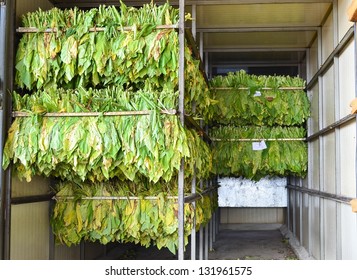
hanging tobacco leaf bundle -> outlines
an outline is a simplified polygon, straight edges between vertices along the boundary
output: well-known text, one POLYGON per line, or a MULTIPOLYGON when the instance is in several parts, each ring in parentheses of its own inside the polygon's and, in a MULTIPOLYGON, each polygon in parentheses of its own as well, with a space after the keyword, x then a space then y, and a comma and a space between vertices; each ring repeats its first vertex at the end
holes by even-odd
MULTIPOLYGON (((160 6, 151 3, 139 8, 127 7, 122 2, 119 10, 113 6, 101 6, 84 12, 76 8, 69 10, 60 10, 55 8, 45 12, 40 10, 36 12, 25 15, 23 19, 23 26, 39 28, 39 32, 24 34, 19 43, 16 58, 16 64, 15 83, 21 89, 30 90, 47 89, 54 86, 66 88, 91 87, 101 88, 113 85, 137 90, 149 85, 154 90, 169 90, 175 93, 178 89, 178 53, 179 47, 177 31, 173 28, 157 29, 157 25, 167 25, 178 24, 178 10, 167 4, 160 6), (56 32, 41 32, 49 28, 56 32), (92 28, 105 28, 97 31, 92 28)), ((213 103, 209 96, 209 90, 203 75, 197 66, 200 62, 193 58, 191 49, 186 44, 185 51, 186 68, 185 73, 186 93, 185 102, 187 113, 192 114, 191 107, 193 101, 196 105, 196 116, 210 118, 208 107, 213 103)))
POLYGON ((211 129, 211 136, 214 141, 213 150, 213 172, 218 175, 223 176, 245 177, 246 179, 258 180, 263 177, 270 176, 282 176, 293 175, 303 177, 306 175, 308 159, 307 144, 303 139, 306 135, 306 129, 299 127, 264 127, 244 126, 240 127, 228 126, 222 126, 211 129), (264 139, 279 139, 270 141, 260 142, 264 139), (260 144, 267 146, 259 149, 260 144), (259 146, 255 151, 253 145, 259 146))
POLYGON ((210 81, 212 98, 218 101, 210 107, 215 124, 230 124, 238 126, 246 125, 269 126, 295 126, 302 125, 310 115, 310 104, 307 96, 304 90, 305 83, 300 77, 280 76, 263 76, 248 75, 244 70, 234 73, 230 73, 226 76, 217 76, 210 81))
MULTIPOLYGON (((78 185, 72 182, 64 182, 57 185, 56 201, 51 218, 51 224, 57 243, 67 244, 67 246, 79 244, 81 240, 90 241, 98 241, 103 244, 110 242, 132 242, 148 247, 155 244, 159 249, 167 247, 172 253, 176 253, 178 238, 177 234, 178 224, 177 216, 178 208, 177 199, 170 197, 175 196, 177 188, 177 180, 167 183, 161 181, 155 184, 142 180, 137 182, 121 181, 114 181, 102 183, 82 183, 78 185), (145 197, 156 197, 152 199, 145 199, 145 197)), ((217 207, 217 199, 211 199, 209 195, 205 195, 196 202, 196 217, 192 204, 188 203, 184 206, 185 225, 184 232, 185 244, 188 244, 188 237, 191 233, 192 226, 195 218, 197 230, 208 222, 217 207)), ((186 186, 186 191, 190 190, 186 186)))
POLYGON ((212 167, 210 150, 196 132, 183 127, 176 115, 161 114, 161 111, 172 108, 177 99, 171 99, 171 93, 165 92, 151 92, 143 91, 131 92, 116 88, 109 88, 100 90, 58 90, 40 91, 31 95, 26 95, 22 97, 17 93, 13 94, 14 110, 30 113, 29 117, 17 117, 10 128, 4 149, 3 160, 3 168, 7 168, 13 162, 13 169, 20 179, 24 178, 29 182, 34 175, 52 176, 69 180, 81 180, 102 181, 117 177, 123 179, 133 180, 137 177, 146 177, 153 182, 161 180, 170 181, 180 168, 181 157, 185 158, 187 172, 186 176, 192 175, 195 161, 198 170, 197 174, 199 178, 209 176, 212 167), (89 117, 47 117, 42 115, 48 112, 100 112, 99 116, 89 117), (119 116, 103 116, 102 112, 130 111, 150 110, 149 115, 119 116))

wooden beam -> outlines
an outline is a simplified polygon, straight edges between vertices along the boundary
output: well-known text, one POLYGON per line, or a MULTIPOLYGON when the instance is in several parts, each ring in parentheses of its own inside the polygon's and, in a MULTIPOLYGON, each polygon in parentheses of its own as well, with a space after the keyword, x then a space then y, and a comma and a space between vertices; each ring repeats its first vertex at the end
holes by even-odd
POLYGON ((349 7, 348 12, 348 16, 350 21, 355 22, 357 22, 357 0, 353 0, 349 7))

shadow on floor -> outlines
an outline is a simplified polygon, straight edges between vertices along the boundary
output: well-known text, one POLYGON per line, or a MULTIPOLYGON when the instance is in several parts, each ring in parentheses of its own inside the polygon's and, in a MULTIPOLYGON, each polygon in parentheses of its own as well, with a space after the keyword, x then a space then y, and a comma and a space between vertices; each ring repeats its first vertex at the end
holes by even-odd
MULTIPOLYGON (((294 252, 290 246, 288 240, 284 237, 279 229, 258 230, 248 229, 244 230, 230 229, 222 229, 216 236, 216 240, 213 244, 213 250, 208 253, 208 260, 296 260, 298 259, 294 252)), ((171 253, 168 249, 164 248, 160 250, 154 246, 147 248, 133 244, 124 244, 112 249, 104 259, 149 260, 173 260, 177 259, 177 255, 171 253)), ((186 248, 185 259, 190 259, 190 244, 186 248)))
POLYGON ((214 260, 296 260, 298 259, 294 252, 290 246, 288 240, 284 238, 279 230, 239 230, 225 229, 220 231, 216 237, 216 241, 213 245, 213 250, 209 254, 209 259, 214 260))

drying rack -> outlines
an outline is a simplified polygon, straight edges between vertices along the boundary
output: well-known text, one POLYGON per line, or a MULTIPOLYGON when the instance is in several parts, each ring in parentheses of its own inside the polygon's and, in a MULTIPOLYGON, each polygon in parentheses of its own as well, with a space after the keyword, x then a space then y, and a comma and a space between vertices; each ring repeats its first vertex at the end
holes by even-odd
MULTIPOLYGON (((185 60, 184 56, 185 42, 185 37, 188 43, 193 45, 195 41, 192 35, 185 26, 185 0, 179 0, 179 20, 178 24, 172 25, 158 25, 153 29, 174 29, 178 31, 179 43, 179 61, 178 86, 179 90, 178 105, 178 109, 161 110, 160 114, 174 115, 178 116, 182 125, 186 125, 195 129, 200 136, 209 143, 211 143, 211 139, 197 122, 193 118, 185 113, 184 99, 185 95, 185 60)), ((178 195, 171 198, 177 200, 178 206, 178 260, 184 260, 184 203, 193 203, 195 206, 195 201, 200 198, 203 193, 209 194, 217 190, 217 185, 211 180, 206 182, 206 186, 201 194, 196 193, 196 175, 194 174, 192 180, 191 194, 187 195, 184 194, 184 180, 185 176, 184 169, 184 160, 182 157, 178 177, 178 195)), ((66 112, 58 113, 50 112, 43 114, 38 114, 44 117, 85 117, 108 116, 120 116, 143 115, 149 115, 153 110, 145 110, 141 111, 102 112, 66 112)), ((20 27, 16 29, 17 33, 54 33, 62 31, 56 28, 49 28, 43 29, 28 27, 20 27)), ((208 257, 208 235, 210 235, 210 248, 217 232, 217 225, 211 225, 210 234, 208 234, 208 226, 205 227, 205 256, 208 257)), ((191 259, 196 259, 196 229, 194 223, 191 238, 191 259)), ((193 54, 195 58, 200 60, 199 70, 208 84, 208 80, 203 68, 203 64, 196 47, 192 47, 193 54)), ((11 117, 30 117, 35 113, 14 111, 11 117)), ((125 31, 133 31, 138 30, 136 26, 119 27, 118 30, 125 31)), ((105 31, 105 27, 91 27, 88 32, 101 32, 105 31)), ((200 229, 200 244, 203 244, 203 229, 200 229)), ((200 259, 203 259, 203 246, 200 246, 200 259)), ((203 181, 201 180, 200 184, 203 188, 203 181)), ((131 197, 131 199, 140 199, 137 197, 131 197)), ((109 199, 123 199, 119 197, 109 199)), ((154 199, 152 196, 146 199, 154 199)), ((99 200, 105 197, 98 197, 99 200)))

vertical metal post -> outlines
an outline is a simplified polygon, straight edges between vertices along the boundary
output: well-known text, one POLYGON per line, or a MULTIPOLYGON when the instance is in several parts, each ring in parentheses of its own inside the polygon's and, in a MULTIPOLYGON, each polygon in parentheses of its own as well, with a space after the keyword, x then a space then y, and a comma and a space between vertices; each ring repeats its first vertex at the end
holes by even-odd
POLYGON ((212 220, 213 224, 212 229, 212 238, 213 244, 216 240, 216 211, 214 211, 212 215, 212 220))
MULTIPOLYGON (((312 142, 308 142, 308 181, 307 179, 308 188, 312 188, 313 186, 313 174, 314 170, 313 161, 313 144, 312 142)), ((310 248, 307 248, 310 254, 312 248, 311 244, 312 236, 312 232, 311 228, 312 222, 312 196, 308 195, 307 194, 308 204, 308 222, 307 220, 308 226, 308 247, 310 248)), ((309 48, 306 52, 307 75, 307 81, 309 82, 311 80, 313 73, 312 74, 312 70, 310 67, 312 62, 310 53, 310 49, 309 48)), ((309 135, 313 134, 312 125, 312 118, 310 117, 307 122, 308 128, 307 126, 307 131, 308 135, 309 135)), ((312 95, 310 92, 309 96, 309 100, 312 101, 312 95)))
POLYGON ((287 198, 287 227, 289 231, 290 229, 290 223, 291 225, 290 218, 291 206, 290 202, 291 204, 290 197, 290 190, 291 189, 287 188, 287 194, 286 192, 287 198))
POLYGON ((204 249, 204 259, 207 260, 208 260, 208 248, 209 250, 208 245, 209 247, 208 241, 209 233, 208 228, 208 224, 206 224, 205 229, 204 244, 205 242, 204 249))
MULTIPOLYGON (((191 260, 195 260, 196 258, 196 203, 195 200, 192 204, 194 211, 194 217, 192 223, 193 223, 191 233, 191 260)), ((196 16, 197 18, 196 9, 196 5, 192 3, 192 19, 193 17, 192 24, 192 34, 196 42, 196 21, 197 23, 196 16)), ((192 194, 196 193, 196 182, 197 184, 196 177, 196 164, 195 166, 191 188, 191 192, 192 194)), ((195 112, 196 106, 196 104, 193 104, 193 112, 195 112)))
MULTIPOLYGON (((184 69, 185 65, 184 50, 185 39, 184 35, 185 19, 185 0, 180 0, 179 3, 179 111, 181 124, 184 125, 184 106, 185 84, 184 69)), ((183 261, 184 257, 184 201, 184 160, 182 157, 178 178, 178 259, 183 261)))
MULTIPOLYGON (((319 184, 318 188, 320 191, 324 191, 323 187, 324 185, 324 171, 323 167, 324 167, 323 143, 324 141, 323 136, 319 136, 319 184)), ((324 219, 323 212, 324 202, 323 198, 319 198, 319 220, 320 218, 319 224, 320 258, 323 256, 324 238, 323 233, 323 217, 324 219)), ((323 82, 322 77, 323 76, 319 75, 318 80, 318 84, 319 90, 318 94, 319 98, 318 107, 319 105, 319 113, 318 115, 319 119, 319 129, 322 129, 324 124, 323 121, 324 117, 322 107, 323 109, 323 82)), ((322 30, 321 26, 318 30, 318 61, 319 61, 318 65, 322 65, 322 59, 323 61, 322 52, 322 30)))
POLYGON ((203 50, 204 43, 203 40, 203 32, 200 32, 199 35, 200 35, 199 46, 200 57, 201 57, 203 63, 205 64, 205 62, 203 50))
POLYGON ((220 233, 219 232, 220 218, 220 210, 219 207, 216 211, 216 234, 220 233))
MULTIPOLYGON (((11 97, 6 92, 13 90, 14 48, 15 20, 15 8, 16 0, 12 1, 0 1, 1 5, 1 27, 2 29, 0 33, 1 40, 0 41, 1 48, 0 55, 1 62, 0 63, 1 67, 0 74, 1 76, 0 85, 3 95, 1 101, 2 121, 1 134, 1 146, 0 155, 3 153, 2 149, 5 139, 5 131, 7 131, 11 123, 11 97)), ((0 184, 0 192, 1 196, 0 209, 1 215, 0 220, 1 234, 1 252, 0 252, 2 259, 10 259, 10 237, 11 215, 11 168, 4 170, 0 168, 0 175, 1 179, 0 184)))
MULTIPOLYGON (((204 253, 204 259, 207 260, 208 260, 209 241, 209 224, 208 222, 205 226, 205 233, 204 240, 205 238, 204 253)), ((208 189, 209 188, 209 184, 207 179, 205 185, 205 189, 208 189)))
MULTIPOLYGON (((354 59, 355 66, 355 97, 357 97, 357 30, 356 23, 354 23, 354 42, 355 60, 354 59)), ((356 172, 356 196, 357 194, 357 139, 356 142, 356 160, 355 164, 356 172)), ((357 129, 357 116, 356 118, 356 131, 357 129)))
MULTIPOLYGON (((194 215, 192 223, 191 238, 191 260, 195 260, 196 258, 196 204, 195 200, 192 204, 194 210, 194 215)), ((196 193, 196 170, 194 170, 193 178, 192 181, 191 190, 192 194, 196 193)))
MULTIPOLYGON (((209 223, 209 251, 212 251, 213 249, 213 231, 214 233, 213 226, 213 212, 210 220, 209 223)), ((209 187, 212 187, 212 180, 210 180, 209 185, 209 187)), ((212 193, 210 193, 210 194, 210 198, 212 201, 213 197, 212 193)))
MULTIPOLYGON (((335 193, 340 195, 341 191, 341 146, 340 127, 336 127, 335 130, 335 193)), ((339 72, 339 56, 335 56, 333 65, 334 69, 334 82, 335 108, 335 121, 340 119, 340 102, 339 79, 340 81, 339 72)), ((341 219, 341 203, 336 203, 336 214, 335 218, 336 222, 336 259, 342 259, 342 242, 341 244, 342 237, 341 230, 342 232, 341 219)), ((334 39, 334 48, 336 48, 339 42, 339 33, 338 10, 338 1, 334 0, 333 7, 333 17, 334 39)), ((356 39, 356 30, 354 27, 354 36, 356 39)), ((355 77, 355 83, 357 82, 355 77)))
POLYGON ((196 9, 196 4, 192 4, 192 20, 193 18, 192 23, 192 33, 193 37, 195 40, 196 42, 196 21, 197 23, 196 16, 197 18, 196 9))
POLYGON ((213 249, 213 220, 211 217, 209 224, 209 251, 212 251, 213 249))
MULTIPOLYGON (((2 158, 3 150, 2 150, 4 139, 4 130, 3 132, 4 124, 4 118, 3 101, 5 90, 4 86, 5 74, 5 42, 6 42, 5 38, 6 28, 5 29, 6 23, 6 5, 2 2, 0 2, 0 120, 1 124, 0 135, 1 139, 0 154, 0 159, 2 163, 2 158)), ((4 204, 5 199, 4 178, 4 173, 2 169, 0 169, 0 259, 4 259, 4 243, 5 235, 4 228, 5 222, 3 218, 5 209, 4 204)))
MULTIPOLYGON (((51 226, 49 226, 49 260, 54 260, 55 258, 55 237, 52 230, 51 226)), ((55 204, 53 200, 50 200, 49 205, 49 213, 52 213, 55 205, 53 204, 55 204)), ((49 218, 50 220, 50 217, 49 218)))
POLYGON ((209 52, 205 52, 205 70, 207 74, 207 78, 210 79, 211 77, 211 71, 208 71, 212 69, 209 67, 208 53, 209 52))
POLYGON ((204 229, 201 225, 199 232, 199 260, 203 260, 204 244, 204 229))

